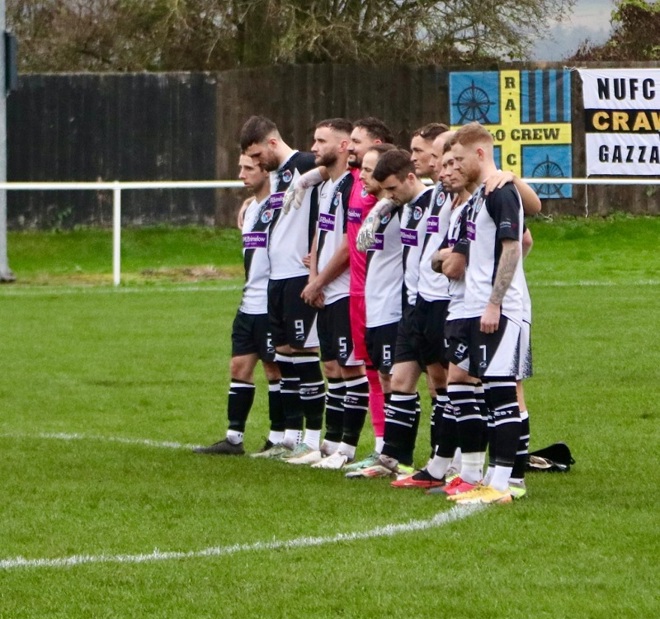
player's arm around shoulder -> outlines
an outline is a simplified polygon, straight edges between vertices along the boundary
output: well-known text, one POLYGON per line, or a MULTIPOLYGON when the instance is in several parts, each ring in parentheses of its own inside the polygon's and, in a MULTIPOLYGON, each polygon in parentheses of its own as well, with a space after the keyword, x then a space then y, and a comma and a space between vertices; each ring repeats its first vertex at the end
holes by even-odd
POLYGON ((241 205, 238 211, 237 216, 237 226, 239 230, 242 230, 245 219, 245 214, 249 206, 254 198, 250 197, 245 200, 241 205))
POLYGON ((498 189, 501 189, 510 182, 517 189, 521 199, 525 215, 529 216, 538 214, 541 210, 542 204, 540 199, 532 187, 518 177, 513 172, 497 170, 499 171, 485 180, 485 195, 487 196, 498 189))

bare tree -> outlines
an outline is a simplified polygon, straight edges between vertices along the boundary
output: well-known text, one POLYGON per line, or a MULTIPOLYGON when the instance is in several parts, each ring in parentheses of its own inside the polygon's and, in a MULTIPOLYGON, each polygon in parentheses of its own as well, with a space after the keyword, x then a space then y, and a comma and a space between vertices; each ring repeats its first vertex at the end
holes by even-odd
POLYGON ((570 60, 575 61, 619 61, 623 60, 634 61, 660 60, 660 1, 651 3, 644 0, 619 0, 611 17, 612 32, 607 42, 599 46, 595 46, 588 40, 584 41, 570 60))
POLYGON ((568 15, 574 0, 382 0, 8 0, 8 21, 21 43, 20 63, 22 71, 129 71, 152 70, 221 70, 230 68, 292 63, 429 64, 467 63, 487 59, 526 59, 534 38, 545 31, 548 20, 568 15))

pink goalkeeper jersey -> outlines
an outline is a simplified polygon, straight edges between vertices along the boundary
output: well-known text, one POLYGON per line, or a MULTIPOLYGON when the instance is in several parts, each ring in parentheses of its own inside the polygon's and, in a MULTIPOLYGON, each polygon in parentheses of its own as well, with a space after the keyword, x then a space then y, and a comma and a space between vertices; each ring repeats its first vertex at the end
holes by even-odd
POLYGON ((365 290, 366 254, 357 250, 356 241, 359 230, 364 220, 377 201, 376 197, 367 193, 362 182, 359 178, 360 168, 351 168, 350 172, 354 179, 349 201, 347 221, 347 240, 349 248, 350 283, 350 296, 364 296, 365 290))

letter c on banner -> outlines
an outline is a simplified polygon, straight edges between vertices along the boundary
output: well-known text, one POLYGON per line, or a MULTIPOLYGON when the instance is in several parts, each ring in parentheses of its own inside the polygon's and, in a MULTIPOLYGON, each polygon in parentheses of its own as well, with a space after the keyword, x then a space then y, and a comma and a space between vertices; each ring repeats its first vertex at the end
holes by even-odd
POLYGON ((601 131, 605 131, 609 129, 610 125, 608 116, 609 116, 608 112, 604 111, 599 111, 594 114, 592 122, 595 129, 601 131))

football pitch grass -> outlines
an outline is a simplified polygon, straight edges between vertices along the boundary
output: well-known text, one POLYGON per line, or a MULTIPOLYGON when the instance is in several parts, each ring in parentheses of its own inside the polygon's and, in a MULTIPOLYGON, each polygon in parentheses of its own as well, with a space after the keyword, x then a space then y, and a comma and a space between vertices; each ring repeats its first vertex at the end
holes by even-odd
MULTIPOLYGON (((526 383, 534 449, 560 440, 569 443, 577 463, 569 474, 529 474, 529 497, 508 505, 461 511, 438 496, 390 488, 388 480, 348 480, 340 473, 242 457, 222 458, 192 454, 191 445, 210 443, 224 436, 231 324, 240 295, 240 263, 237 233, 170 229, 124 232, 124 267, 128 284, 116 290, 109 285, 110 232, 10 233, 9 256, 19 282, 0 287, 2 353, 0 434, 2 494, 0 524, 0 618, 161 617, 549 618, 658 617, 658 475, 657 470, 660 346, 657 326, 660 318, 660 218, 620 218, 530 223, 536 244, 525 265, 533 301, 534 378, 526 383), (191 281, 198 266, 223 268, 234 279, 191 281)), ((268 430, 265 381, 257 369, 257 396, 247 429, 246 448, 259 449, 268 430)), ((428 395, 420 382, 424 409, 415 462, 422 466, 428 455, 428 395)), ((370 452, 373 438, 367 426, 358 454, 370 452)))

